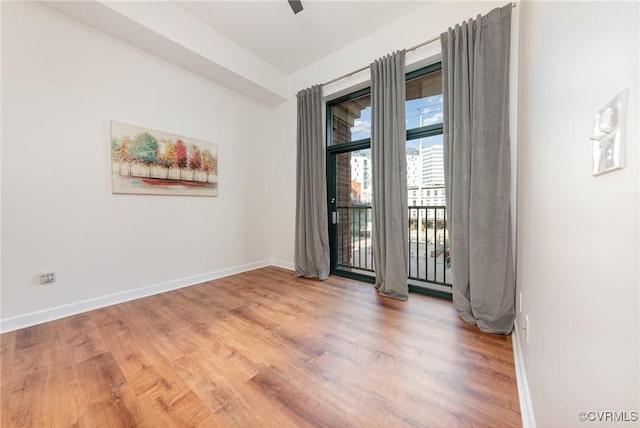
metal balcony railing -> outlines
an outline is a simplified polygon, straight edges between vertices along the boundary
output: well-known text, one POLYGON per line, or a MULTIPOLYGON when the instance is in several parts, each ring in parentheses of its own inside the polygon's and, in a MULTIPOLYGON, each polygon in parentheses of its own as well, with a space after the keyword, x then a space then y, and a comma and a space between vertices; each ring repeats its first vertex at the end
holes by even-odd
POLYGON ((409 210, 409 278, 415 280, 450 286, 451 275, 450 270, 450 255, 446 225, 446 206, 411 206, 409 210))
MULTIPOLYGON (((446 206, 411 206, 408 211, 409 223, 409 264, 408 277, 412 280, 451 286, 450 261, 450 256, 446 226, 446 206)), ((371 232, 372 228, 371 206, 367 205, 337 206, 338 223, 337 228, 337 256, 338 267, 353 272, 358 272, 366 274, 373 274, 375 270, 373 261, 371 232)))
POLYGON ((373 263, 371 231, 371 205, 353 205, 345 207, 337 206, 338 224, 337 237, 338 245, 338 266, 344 268, 354 269, 370 273, 375 272, 373 263))

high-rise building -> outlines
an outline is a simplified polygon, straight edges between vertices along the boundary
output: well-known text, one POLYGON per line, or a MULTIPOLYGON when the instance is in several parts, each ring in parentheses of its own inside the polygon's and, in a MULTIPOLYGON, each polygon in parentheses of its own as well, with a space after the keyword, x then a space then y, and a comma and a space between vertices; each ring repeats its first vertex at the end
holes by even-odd
POLYGON ((355 203, 370 204, 371 202, 371 165, 368 153, 362 152, 353 152, 351 155, 351 181, 359 184, 359 196, 358 200, 354 200, 355 203))
POLYGON ((444 185, 444 173, 443 150, 443 145, 436 144, 421 148, 420 153, 422 160, 422 185, 427 186, 444 185))
POLYGON ((422 182, 423 178, 422 165, 421 156, 419 150, 415 148, 407 148, 406 154, 407 170, 407 183, 408 187, 413 187, 420 186, 422 182))

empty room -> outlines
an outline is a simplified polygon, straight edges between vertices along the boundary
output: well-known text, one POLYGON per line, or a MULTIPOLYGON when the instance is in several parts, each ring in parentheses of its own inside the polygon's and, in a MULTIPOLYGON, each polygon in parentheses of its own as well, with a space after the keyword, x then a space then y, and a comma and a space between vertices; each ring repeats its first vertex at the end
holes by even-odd
POLYGON ((640 150, 639 115, 640 1, 322 1, 318 0, 218 1, 4 1, 0 2, 1 65, 0 180, 0 427, 589 427, 640 426, 640 150))

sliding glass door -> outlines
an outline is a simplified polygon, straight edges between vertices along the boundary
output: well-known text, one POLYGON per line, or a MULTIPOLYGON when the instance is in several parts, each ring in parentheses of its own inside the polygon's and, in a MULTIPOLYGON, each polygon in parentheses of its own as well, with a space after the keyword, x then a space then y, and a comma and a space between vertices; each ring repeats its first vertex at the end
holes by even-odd
MULTIPOLYGON (((439 63, 407 74, 406 99, 406 140, 409 234, 409 250, 408 283, 413 291, 425 291, 446 297, 450 297, 450 258, 446 228, 446 200, 445 196, 442 139, 443 126, 442 103, 442 78, 439 63)), ((366 88, 327 103, 327 173, 332 273, 369 281, 375 280, 375 268, 372 255, 372 218, 371 214, 372 182, 371 153, 370 147, 371 107, 370 90, 366 88)))
POLYGON ((374 270, 371 243, 371 188, 370 184, 371 166, 371 152, 369 148, 361 148, 338 153, 332 153, 328 159, 335 185, 330 197, 330 230, 332 262, 332 270, 347 273, 373 278, 374 270))
POLYGON ((370 122, 371 104, 368 89, 333 101, 327 111, 331 116, 328 122, 327 134, 330 140, 327 153, 330 237, 331 245, 331 272, 371 281, 374 277, 374 270, 371 243, 371 178, 370 122))
POLYGON ((409 219, 409 261, 408 274, 410 286, 417 288, 426 288, 433 292, 450 294, 451 287, 450 256, 446 225, 447 214, 444 181, 443 140, 443 119, 442 74, 440 69, 437 65, 429 70, 419 70, 407 75, 405 111, 407 135, 406 146, 409 219))

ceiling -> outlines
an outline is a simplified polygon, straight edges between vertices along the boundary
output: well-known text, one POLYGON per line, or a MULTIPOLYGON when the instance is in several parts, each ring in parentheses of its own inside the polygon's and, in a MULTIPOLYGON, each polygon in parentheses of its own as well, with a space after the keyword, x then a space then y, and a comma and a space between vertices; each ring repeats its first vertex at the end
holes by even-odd
POLYGON ((286 0, 256 1, 239 1, 175 1, 176 5, 286 74, 290 74, 306 66, 400 18, 426 5, 426 1, 332 1, 302 0, 304 10, 294 16, 286 0))
POLYGON ((295 16, 286 0, 248 1, 241 0, 227 1, 210 0, 206 1, 111 1, 95 0, 75 1, 49 0, 41 4, 138 48, 268 106, 276 105, 292 98, 289 75, 413 13, 426 5, 428 0, 416 0, 378 1, 374 0, 342 1, 302 0, 305 9, 295 16))

